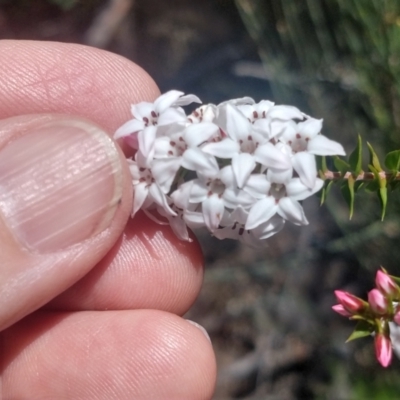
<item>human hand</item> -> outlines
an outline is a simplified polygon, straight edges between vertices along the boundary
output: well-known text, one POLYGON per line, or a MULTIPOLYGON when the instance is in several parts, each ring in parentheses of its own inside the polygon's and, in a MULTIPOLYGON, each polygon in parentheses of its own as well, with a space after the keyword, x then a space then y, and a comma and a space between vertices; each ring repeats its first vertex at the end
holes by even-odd
POLYGON ((144 100, 151 101, 158 96, 158 89, 148 75, 128 60, 100 50, 71 44, 5 41, 0 43, 0 199, 0 323, 2 350, 2 399, 211 399, 215 380, 215 361, 210 343, 200 329, 180 317, 191 305, 199 291, 203 275, 201 251, 196 243, 180 242, 168 228, 153 223, 142 214, 128 221, 132 199, 130 179, 124 156, 104 132, 111 136, 117 127, 129 118, 129 104, 144 100))

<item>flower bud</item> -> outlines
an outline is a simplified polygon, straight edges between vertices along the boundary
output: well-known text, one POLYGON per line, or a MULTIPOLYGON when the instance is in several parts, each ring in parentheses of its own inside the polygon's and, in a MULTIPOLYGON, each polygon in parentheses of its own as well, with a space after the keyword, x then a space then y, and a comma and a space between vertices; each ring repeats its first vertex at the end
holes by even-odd
POLYGON ((376 276, 375 282, 377 287, 381 292, 387 296, 393 297, 397 294, 399 293, 399 288, 395 281, 386 273, 380 270, 378 270, 376 276))
POLYGON ((361 299, 355 296, 350 293, 338 290, 337 289, 334 293, 338 301, 344 308, 347 311, 353 315, 358 313, 364 309, 365 309, 365 302, 361 299))
POLYGON ((394 316, 393 319, 393 320, 396 324, 400 326, 400 311, 397 311, 394 316))
POLYGON ((339 304, 332 306, 332 309, 339 314, 345 317, 350 317, 354 314, 352 314, 345 309, 342 304, 339 304))
POLYGON ((381 293, 378 289, 372 289, 368 294, 368 301, 370 305, 372 311, 376 314, 380 315, 384 315, 388 310, 389 306, 389 302, 385 295, 381 293))
POLYGON ((391 363, 392 355, 392 346, 390 338, 382 333, 378 332, 375 336, 375 350, 377 359, 379 362, 383 367, 387 367, 391 363))

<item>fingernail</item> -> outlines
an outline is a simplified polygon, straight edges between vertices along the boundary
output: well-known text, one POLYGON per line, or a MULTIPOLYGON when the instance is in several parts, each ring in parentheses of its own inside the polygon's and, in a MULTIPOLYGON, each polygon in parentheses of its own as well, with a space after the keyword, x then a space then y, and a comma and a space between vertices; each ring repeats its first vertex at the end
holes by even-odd
POLYGON ((204 327, 197 323, 191 320, 187 319, 186 320, 186 321, 198 328, 204 335, 208 340, 211 344, 211 340, 210 337, 204 327))
POLYGON ((122 171, 118 152, 114 143, 105 132, 85 121, 64 118, 47 122, 12 140, 0 150, 0 210, 9 228, 24 248, 36 252, 54 252, 83 241, 107 228, 112 220, 122 194, 122 171))

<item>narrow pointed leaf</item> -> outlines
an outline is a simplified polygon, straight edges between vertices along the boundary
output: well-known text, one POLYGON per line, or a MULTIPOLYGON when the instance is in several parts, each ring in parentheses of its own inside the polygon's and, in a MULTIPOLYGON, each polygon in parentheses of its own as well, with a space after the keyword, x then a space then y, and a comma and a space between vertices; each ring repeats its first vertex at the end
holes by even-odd
POLYGON ((381 187, 378 194, 381 204, 382 211, 381 214, 381 220, 383 221, 385 216, 387 204, 387 188, 385 187, 381 187))
POLYGON ((349 158, 349 162, 351 170, 357 175, 355 176, 359 175, 362 170, 362 140, 360 135, 358 135, 358 139, 356 148, 354 150, 350 155, 349 158))
POLYGON ((370 164, 379 172, 383 171, 383 170, 380 164, 379 159, 376 153, 371 144, 367 142, 367 144, 370 154, 370 164))
POLYGON ((357 324, 354 331, 353 332, 349 337, 346 342, 346 343, 350 341, 364 337, 370 336, 373 331, 374 331, 374 327, 370 324, 367 322, 363 320, 362 320, 357 323, 357 324))
POLYGON ((344 182, 341 188, 341 192, 349 207, 349 219, 352 219, 353 214, 354 210, 354 185, 355 181, 352 175, 350 175, 347 180, 348 181, 344 182))
POLYGON ((395 172, 399 171, 400 167, 400 150, 397 150, 390 152, 386 155, 385 162, 385 166, 392 171, 395 172))
POLYGON ((320 205, 323 205, 326 200, 327 196, 328 195, 331 188, 333 184, 333 181, 329 181, 327 184, 320 193, 321 193, 320 205))
POLYGON ((335 158, 334 156, 334 164, 336 169, 343 175, 350 170, 350 166, 348 163, 336 156, 335 158))

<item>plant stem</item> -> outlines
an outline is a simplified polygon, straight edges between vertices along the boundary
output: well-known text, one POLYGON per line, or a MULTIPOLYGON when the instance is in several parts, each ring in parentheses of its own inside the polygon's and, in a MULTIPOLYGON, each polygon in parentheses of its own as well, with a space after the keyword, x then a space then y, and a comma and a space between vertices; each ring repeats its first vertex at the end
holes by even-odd
MULTIPOLYGON (((372 181, 376 178, 373 172, 362 172, 356 176, 352 172, 347 172, 343 175, 341 172, 328 170, 323 173, 324 178, 328 180, 334 180, 334 181, 342 179, 346 180, 352 175, 355 181, 372 181)), ((400 172, 392 173, 383 171, 378 173, 381 179, 394 180, 400 180, 400 172)))

